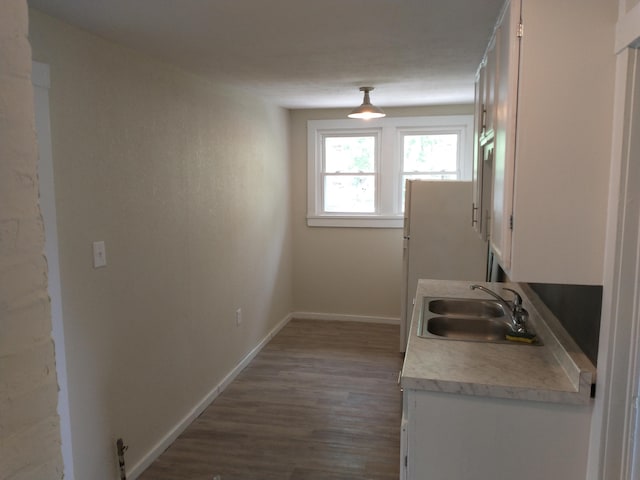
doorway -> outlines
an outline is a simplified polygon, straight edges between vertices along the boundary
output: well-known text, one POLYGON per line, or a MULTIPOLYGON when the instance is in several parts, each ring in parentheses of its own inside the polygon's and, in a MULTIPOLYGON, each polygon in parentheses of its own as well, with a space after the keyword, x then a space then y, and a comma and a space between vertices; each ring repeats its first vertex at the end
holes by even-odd
POLYGON ((590 458, 589 479, 634 479, 640 476, 640 417, 638 412, 640 393, 640 192, 637 187, 640 183, 640 57, 638 49, 624 48, 617 56, 616 95, 614 101, 614 118, 610 200, 604 282, 603 311, 599 361, 599 378, 592 432, 592 452, 590 458))

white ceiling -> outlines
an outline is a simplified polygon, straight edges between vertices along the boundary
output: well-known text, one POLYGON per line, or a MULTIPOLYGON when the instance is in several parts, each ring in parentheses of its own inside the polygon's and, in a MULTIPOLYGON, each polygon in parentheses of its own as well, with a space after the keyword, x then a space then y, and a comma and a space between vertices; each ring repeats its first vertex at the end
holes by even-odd
POLYGON ((28 0, 30 6, 101 36, 212 79, 259 91, 261 95, 284 107, 299 108, 355 107, 362 101, 358 86, 375 86, 371 101, 380 107, 473 102, 473 78, 504 0, 28 0))

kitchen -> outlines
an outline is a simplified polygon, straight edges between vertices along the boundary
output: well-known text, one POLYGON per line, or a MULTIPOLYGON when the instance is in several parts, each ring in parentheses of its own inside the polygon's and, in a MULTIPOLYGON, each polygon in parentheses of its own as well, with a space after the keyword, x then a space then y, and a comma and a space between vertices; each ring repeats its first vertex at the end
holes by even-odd
MULTIPOLYGON (((135 322, 112 331, 105 327, 123 312, 108 303, 106 298, 95 290, 101 284, 112 294, 121 294, 126 291, 136 291, 141 298, 131 298, 129 306, 142 299, 152 305, 157 297, 175 298, 175 303, 154 307, 151 313, 160 316, 169 308, 169 316, 180 318, 186 295, 201 298, 208 293, 198 286, 206 284, 215 285, 214 298, 190 312, 189 319, 200 317, 208 309, 225 318, 231 318, 241 303, 246 324, 259 314, 248 305, 256 304, 258 309, 269 312, 269 319, 263 318, 263 333, 289 312, 302 309, 319 312, 331 311, 322 305, 332 305, 336 312, 347 315, 398 316, 399 281, 390 287, 378 286, 372 290, 351 280, 348 267, 334 271, 330 278, 340 278, 340 282, 323 282, 320 275, 306 281, 300 273, 320 264, 328 270, 327 258, 335 259, 337 264, 347 265, 346 258, 387 273, 388 278, 399 278, 401 240, 394 231, 378 232, 374 238, 363 231, 347 232, 304 229, 305 181, 299 179, 303 166, 297 163, 292 166, 291 178, 281 178, 275 175, 265 159, 280 159, 288 149, 297 150, 300 136, 292 134, 291 147, 283 134, 288 120, 282 111, 266 109, 260 113, 270 128, 259 126, 248 113, 237 114, 224 97, 205 93, 220 111, 228 113, 227 120, 237 128, 244 126, 253 139, 278 138, 278 142, 263 143, 250 154, 252 158, 262 158, 264 163, 256 165, 245 159, 235 164, 225 164, 221 171, 238 189, 254 195, 253 201, 266 198, 268 193, 279 192, 283 197, 262 207, 254 222, 235 221, 228 210, 210 212, 204 200, 191 211, 183 208, 184 204, 167 202, 158 188, 168 188, 170 193, 185 195, 179 176, 172 182, 163 182, 163 164, 129 165, 126 158, 117 158, 122 152, 119 143, 108 139, 92 138, 93 133, 71 117, 79 112, 89 118, 94 110, 110 114, 97 127, 113 129, 126 120, 127 115, 119 115, 115 107, 126 108, 127 104, 139 100, 151 103, 155 92, 145 90, 142 86, 121 100, 116 96, 131 80, 139 75, 147 82, 159 77, 153 69, 140 67, 141 60, 130 52, 117 50, 118 59, 112 45, 33 13, 35 43, 35 60, 50 61, 55 74, 74 89, 58 93, 52 88, 52 104, 68 105, 70 110, 59 111, 52 128, 73 139, 74 145, 58 140, 53 149, 69 160, 64 169, 63 188, 57 190, 65 209, 57 213, 65 216, 59 221, 72 227, 59 233, 66 246, 68 263, 60 268, 77 276, 78 291, 72 294, 79 300, 67 314, 79 318, 79 329, 67 333, 80 350, 76 355, 82 355, 85 350, 109 358, 112 354, 106 347, 110 345, 114 352, 129 351, 130 332, 124 339, 120 334, 130 328, 142 339, 146 338, 169 351, 176 346, 169 337, 135 322), (175 232, 188 226, 188 214, 196 217, 212 213, 220 229, 209 227, 208 236, 218 241, 217 246, 233 253, 227 258, 205 254, 199 263, 186 255, 177 259, 167 258, 165 264, 156 265, 151 263, 168 249, 207 251, 208 247, 197 238, 185 238, 175 232), (107 238, 107 256, 111 267, 98 272, 104 279, 95 284, 89 270, 68 260, 72 251, 83 251, 88 240, 101 239, 103 221, 111 223, 114 232, 119 232, 113 239, 107 238), (118 179, 110 181, 108 194, 98 198, 91 206, 73 200, 90 194, 100 183, 91 172, 92 167, 108 179, 109 169, 120 169, 118 179), (179 286, 178 296, 170 284, 156 284, 154 292, 147 289, 154 275, 170 276, 174 272, 184 273, 185 263, 191 268, 192 284, 179 286), (36 36, 51 31, 48 41, 64 47, 69 55, 78 55, 86 64, 70 64, 67 70, 55 72, 55 64, 65 64, 64 54, 52 52, 43 53, 43 41, 36 36), (363 242, 371 243, 372 247, 388 251, 387 244, 397 244, 398 258, 392 258, 388 255, 377 255, 381 262, 377 267, 365 261, 370 257, 361 247, 363 242), (263 284, 246 285, 247 291, 258 292, 255 298, 243 297, 242 288, 255 277, 268 278, 280 270, 293 271, 293 275, 278 274, 270 292, 259 288, 263 284), (133 279, 131 285, 121 284, 108 278, 116 268, 125 277, 133 269, 147 269, 147 278, 133 279), (247 184, 246 175, 253 168, 272 185, 267 193, 257 182, 247 184), (233 231, 246 234, 243 246, 224 244, 224 231, 233 231), (113 197, 139 203, 138 212, 127 212, 119 202, 112 210, 108 204, 113 197), (119 161, 110 166, 101 162, 94 151, 98 147, 104 151, 112 152, 119 161), (248 239, 251 235, 259 237, 260 254, 246 261, 241 253, 255 249, 248 239), (162 242, 149 243, 150 255, 145 257, 142 247, 148 238, 147 231, 153 231, 162 242), (109 58, 119 70, 110 71, 94 59, 97 53, 109 58), (104 313, 91 324, 100 340, 93 338, 89 326, 80 320, 94 316, 93 309, 104 313), (110 249, 128 242, 138 245, 137 250, 131 253, 110 249), (282 217, 291 202, 293 222, 290 228, 282 217), (212 277, 210 269, 228 274, 224 282, 212 277), (360 247, 353 254, 340 248, 346 243, 360 247), (270 226, 270 236, 261 236, 260 224, 270 226), (150 197, 136 198, 136 187, 143 189, 150 197), (292 251, 301 261, 292 264, 287 252, 292 251), (124 254, 129 256, 130 265, 118 263, 124 254), (90 101, 93 95, 101 95, 100 104, 90 101), (225 305, 225 297, 232 297, 233 305, 225 305), (74 105, 73 95, 85 96, 74 105), (95 159, 95 165, 86 165, 86 159, 95 159), (292 241, 292 238, 308 238, 312 241, 292 241), (287 186, 290 181, 293 186, 289 196, 287 186), (122 229, 117 228, 117 222, 125 222, 122 229), (146 219, 144 224, 136 225, 140 218, 146 219), (355 290, 347 290, 346 286, 354 286, 355 290), (278 241, 272 240, 274 231, 278 241), (95 69, 85 68, 93 64, 95 69), (87 177, 95 183, 86 182, 87 177)), ((168 375, 180 375, 175 366, 165 360, 159 365, 146 365, 143 358, 140 364, 118 365, 100 372, 95 391, 75 385, 77 397, 90 402, 85 404, 87 419, 103 417, 103 408, 114 414, 114 407, 102 405, 100 399, 109 394, 107 380, 111 378, 112 385, 119 385, 134 398, 141 394, 137 380, 156 368, 167 369, 168 375), (113 373, 128 368, 139 369, 138 374, 120 379, 124 384, 117 383, 113 373)), ((241 337, 234 328, 218 333, 208 328, 213 337, 220 334, 227 340, 211 358, 224 371, 229 371, 237 361, 236 351, 247 351, 260 341, 261 336, 248 331, 241 337)), ((123 129, 119 142, 128 142, 128 150, 147 159, 164 152, 175 153, 175 145, 164 144, 151 151, 134 150, 135 141, 149 134, 142 119, 134 119, 139 130, 123 129)), ((206 169, 203 155, 209 153, 196 150, 192 155, 202 161, 188 179, 193 192, 204 188, 198 181, 198 175, 205 175, 225 195, 224 180, 206 169)), ((209 128, 240 136, 225 124, 193 105, 200 120, 207 123, 209 128)), ((101 444, 87 457, 87 462, 112 462, 108 453, 111 447, 107 440, 100 440, 101 444)), ((167 101, 149 109, 150 114, 165 113, 170 107, 185 119, 185 105, 167 101)), ((251 206, 238 196, 229 198, 213 195, 206 200, 221 204, 238 204, 245 209, 251 206)), ((134 410, 122 413, 130 416, 107 428, 102 424, 94 428, 120 430, 139 413, 134 410)), ((176 82, 173 72, 160 75, 163 85, 158 92, 172 91, 172 82, 176 82)), ((178 410, 183 410, 189 399, 173 397, 167 399, 178 410)), ((185 332, 175 327, 172 332, 176 344, 186 343, 185 332)), ((205 92, 206 88, 194 78, 188 78, 189 88, 205 92)), ((185 384, 185 390, 196 396, 203 394, 203 388, 185 384)), ((90 366, 76 363, 76 374, 86 377, 90 366)), ((423 109, 420 114, 442 113, 443 107, 432 107, 423 109)), ((222 144, 215 153, 223 156, 231 153, 229 145, 222 144)), ((306 119, 312 113, 303 111, 294 111, 291 116, 306 119)), ((448 113, 473 113, 460 105, 448 113)), ((94 439, 81 436, 77 444, 93 443, 94 439)), ((602 147, 602 158, 611 158, 607 148, 602 147)), ((301 128, 294 118, 291 131, 301 128)), ((371 279, 376 272, 366 271, 363 275, 371 279)), ((333 114, 323 111, 312 114, 317 116, 333 114)), ((288 161, 281 165, 281 171, 287 171, 288 161)), ((126 313, 130 319, 140 312, 126 313)), ((606 96, 605 100, 599 97, 594 100, 606 103, 606 96)), ((161 382, 160 375, 152 381, 161 382)), ((197 347, 203 350, 207 346, 203 344, 197 347)), ((600 223, 604 216, 599 212, 600 223)), ((184 163, 179 168, 188 169, 184 163)), ((150 432, 158 436, 161 432, 150 432)))

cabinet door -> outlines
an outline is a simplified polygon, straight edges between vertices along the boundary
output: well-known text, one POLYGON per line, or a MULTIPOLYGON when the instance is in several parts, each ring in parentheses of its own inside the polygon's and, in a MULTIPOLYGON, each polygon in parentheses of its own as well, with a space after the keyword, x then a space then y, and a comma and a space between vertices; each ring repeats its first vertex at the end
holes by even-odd
POLYGON ((485 56, 485 63, 484 93, 484 122, 483 122, 485 142, 493 138, 495 129, 496 105, 496 98, 497 82, 498 78, 497 71, 498 66, 497 62, 496 41, 497 36, 493 36, 489 44, 485 56))
POLYGON ((407 480, 472 480, 499 479, 538 480, 542 479, 585 480, 586 474, 592 407, 484 397, 424 391, 410 391, 408 405, 407 480))
POLYGON ((497 70, 495 104, 495 150, 493 168, 493 186, 490 243, 504 269, 509 269, 511 261, 511 245, 513 192, 515 151, 517 94, 520 46, 519 36, 520 14, 520 0, 514 0, 507 5, 499 22, 495 37, 497 70))
POLYGON ((490 233, 491 202, 493 173, 494 141, 490 141, 483 144, 477 143, 474 155, 473 201, 473 218, 472 223, 475 230, 485 242, 489 239, 490 233))
POLYGON ((406 417, 406 410, 404 408, 401 422, 400 453, 400 480, 407 480, 408 448, 408 421, 406 417))
POLYGON ((481 180, 482 184, 481 203, 481 209, 480 217, 482 221, 480 233, 483 240, 486 241, 490 239, 490 225, 492 205, 493 160, 494 158, 494 141, 483 144, 481 155, 482 165, 482 171, 483 175, 481 180))
POLYGON ((483 240, 487 242, 489 235, 489 221, 490 217, 492 186, 492 164, 486 161, 493 156, 493 145, 495 130, 497 79, 498 81, 497 66, 496 37, 493 36, 487 48, 485 56, 479 68, 475 88, 475 124, 473 178, 473 187, 472 224, 483 240))
POLYGON ((482 191, 483 167, 481 147, 481 138, 483 134, 483 115, 484 107, 483 103, 484 67, 482 64, 478 72, 478 77, 475 84, 475 101, 474 124, 474 149, 472 177, 473 186, 472 211, 472 225, 477 232, 481 233, 483 229, 481 212, 483 211, 482 200, 482 191))

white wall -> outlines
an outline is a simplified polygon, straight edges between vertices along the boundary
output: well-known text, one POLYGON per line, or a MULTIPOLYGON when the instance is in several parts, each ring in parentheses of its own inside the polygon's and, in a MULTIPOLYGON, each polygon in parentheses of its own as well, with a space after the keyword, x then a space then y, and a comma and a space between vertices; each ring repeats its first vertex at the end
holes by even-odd
POLYGON ((639 4, 640 4, 640 0, 626 0, 626 3, 624 0, 620 2, 624 4, 624 13, 626 13, 630 12, 633 8, 639 4))
POLYGON ((50 304, 47 291, 47 267, 44 255, 44 232, 38 203, 37 154, 31 80, 31 53, 27 37, 28 19, 26 2, 22 0, 8 0, 0 2, 0 478, 4 480, 43 479, 62 479, 59 420, 56 412, 57 398, 57 384, 51 328, 50 304))
POLYGON ((286 111, 262 103, 258 98, 230 87, 219 86, 32 11, 30 31, 34 59, 51 65, 50 104, 64 322, 75 475, 77 479, 111 479, 116 477, 115 439, 122 436, 129 447, 126 456, 129 468, 141 461, 196 406, 254 346, 292 310, 288 116, 286 111), (106 241, 107 267, 93 270, 91 244, 97 240, 106 241), (243 324, 235 326, 235 309, 242 308, 243 324))
MULTIPOLYGON (((335 109, 319 110, 295 110, 291 112, 291 135, 294 255, 294 289, 295 311, 299 312, 391 318, 399 318, 401 301, 402 245, 402 229, 336 228, 308 227, 306 223, 307 199, 307 120, 346 118, 349 110, 335 109)), ((388 116, 404 116, 473 114, 473 105, 456 105, 406 108, 384 108, 388 116)))

